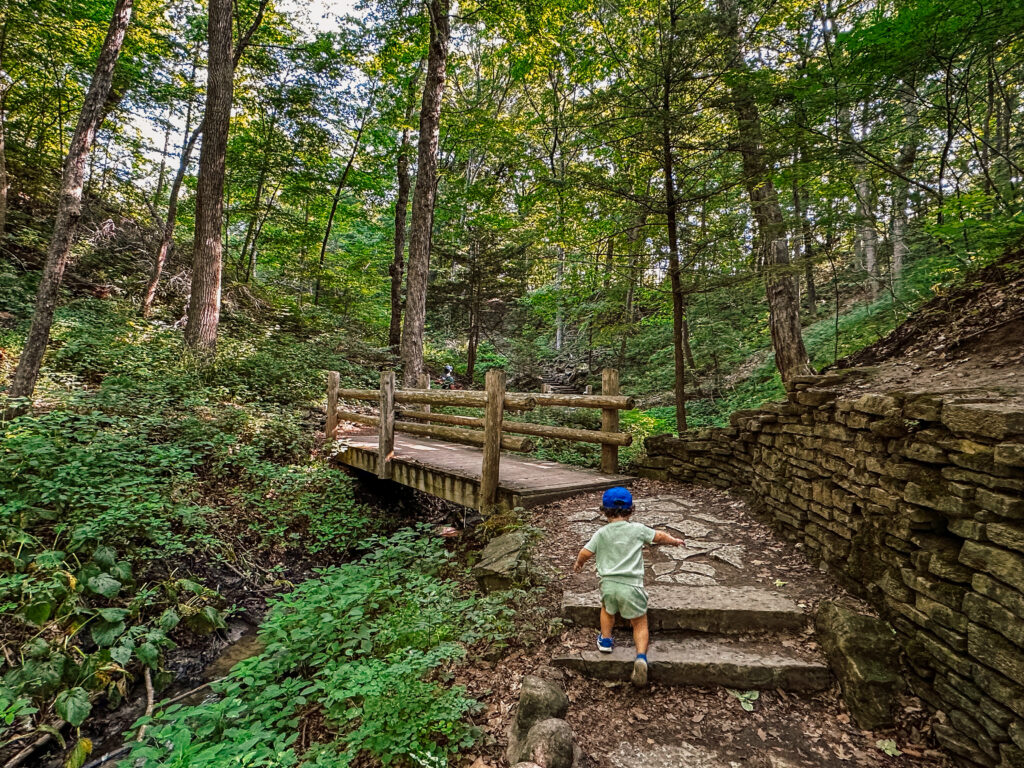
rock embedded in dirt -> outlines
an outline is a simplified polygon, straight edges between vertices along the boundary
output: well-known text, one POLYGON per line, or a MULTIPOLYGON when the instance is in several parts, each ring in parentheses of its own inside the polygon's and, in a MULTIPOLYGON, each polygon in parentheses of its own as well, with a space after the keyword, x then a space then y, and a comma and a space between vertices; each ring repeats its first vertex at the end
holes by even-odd
POLYGON ((569 702, 567 695, 559 683, 538 675, 528 675, 522 679, 520 695, 515 715, 509 727, 506 755, 511 764, 527 759, 524 750, 528 734, 537 723, 551 719, 564 718, 568 710, 569 702))
POLYGON ((521 691, 516 715, 515 724, 525 735, 535 723, 552 718, 564 718, 568 710, 569 700, 561 686, 551 680, 528 674, 522 681, 521 691))
POLYGON ((526 554, 527 536, 523 531, 514 531, 498 537, 489 542, 483 551, 480 560, 472 569, 473 576, 485 592, 498 591, 508 589, 514 585, 528 580, 529 572, 526 554))
POLYGON ((895 700, 902 684, 898 671, 899 650, 887 625, 879 619, 858 613, 834 602, 825 602, 819 609, 816 622, 818 638, 832 669, 839 681, 847 705, 858 726, 866 730, 873 730, 892 725, 895 700))
POLYGON ((572 729, 566 721, 558 718, 548 718, 533 725, 523 741, 517 755, 509 755, 509 763, 531 762, 542 768, 570 768, 574 764, 578 748, 575 744, 572 729))

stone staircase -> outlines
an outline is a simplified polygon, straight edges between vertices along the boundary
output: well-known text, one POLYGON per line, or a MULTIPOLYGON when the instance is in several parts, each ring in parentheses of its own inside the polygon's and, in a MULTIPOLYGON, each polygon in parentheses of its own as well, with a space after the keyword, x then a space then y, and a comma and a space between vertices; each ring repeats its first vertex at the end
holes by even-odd
MULTIPOLYGON (((780 594, 754 587, 693 587, 679 586, 653 586, 649 590, 651 608, 649 615, 652 638, 648 654, 650 665, 649 674, 651 681, 674 685, 717 686, 745 689, 778 689, 799 692, 823 690, 831 684, 827 664, 815 653, 800 650, 796 633, 804 627, 808 618, 797 605, 780 594)), ((571 669, 592 678, 604 680, 629 680, 635 653, 628 628, 616 633, 616 650, 603 654, 595 649, 563 654, 552 659, 553 666, 571 669)), ((598 628, 599 592, 565 593, 562 606, 564 618, 580 625, 598 628)))
MULTIPOLYGON (((687 547, 656 548, 646 557, 651 641, 648 654, 650 681, 664 684, 812 692, 830 687, 831 674, 815 643, 809 641, 809 615, 789 596, 748 581, 745 546, 722 540, 729 527, 728 522, 703 513, 680 498, 662 497, 638 501, 634 521, 671 530, 687 539, 687 547)), ((552 664, 600 680, 629 680, 635 651, 627 621, 615 630, 616 650, 612 653, 600 653, 592 640, 554 658, 552 664)), ((561 615, 572 624, 596 630, 599 622, 600 592, 592 588, 564 591, 561 615)), ((573 520, 574 532, 583 537, 599 527, 602 518, 585 513, 573 520)))

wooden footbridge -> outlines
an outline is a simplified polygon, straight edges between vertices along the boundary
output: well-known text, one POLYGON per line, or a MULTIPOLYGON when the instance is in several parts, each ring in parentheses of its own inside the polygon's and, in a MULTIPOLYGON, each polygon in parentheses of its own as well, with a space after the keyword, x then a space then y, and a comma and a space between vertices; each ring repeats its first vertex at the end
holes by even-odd
POLYGON ((382 371, 380 389, 340 389, 338 372, 328 372, 327 438, 341 441, 336 461, 450 501, 487 512, 504 507, 530 507, 578 494, 630 483, 633 478, 618 473, 618 447, 631 444, 631 436, 619 431, 619 411, 634 408, 634 399, 620 394, 617 370, 604 369, 601 394, 507 393, 504 372, 494 369, 487 371, 484 391, 430 390, 428 378, 422 377, 419 389, 395 389, 395 371, 382 371), (601 471, 582 469, 555 462, 507 454, 531 452, 534 448, 533 437, 602 444, 601 471), (578 429, 504 419, 505 412, 520 414, 542 407, 601 409, 601 430, 578 429), (375 402, 376 414, 343 409, 342 401, 375 402), (483 409, 483 416, 445 413, 438 408, 483 409))

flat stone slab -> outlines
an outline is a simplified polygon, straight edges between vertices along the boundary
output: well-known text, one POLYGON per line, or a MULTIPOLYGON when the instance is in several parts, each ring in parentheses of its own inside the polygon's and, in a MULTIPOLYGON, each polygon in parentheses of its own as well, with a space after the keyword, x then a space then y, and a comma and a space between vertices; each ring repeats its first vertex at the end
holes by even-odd
MULTIPOLYGON (((779 593, 757 587, 696 586, 666 585, 654 584, 648 586, 650 627, 654 630, 687 630, 722 634, 802 629, 806 621, 806 615, 796 603, 779 593)), ((588 592, 567 592, 563 594, 562 613, 565 618, 579 625, 598 627, 601 594, 596 590, 588 592)))
MULTIPOLYGON (((648 654, 650 680, 664 684, 708 687, 719 686, 741 689, 780 689, 798 692, 810 692, 826 689, 830 684, 830 674, 826 664, 772 651, 751 644, 731 643, 721 640, 701 638, 659 639, 652 640, 648 654)), ((620 645, 611 653, 600 653, 597 649, 556 656, 552 665, 573 670, 593 678, 605 680, 630 680, 636 650, 631 646, 620 645)))

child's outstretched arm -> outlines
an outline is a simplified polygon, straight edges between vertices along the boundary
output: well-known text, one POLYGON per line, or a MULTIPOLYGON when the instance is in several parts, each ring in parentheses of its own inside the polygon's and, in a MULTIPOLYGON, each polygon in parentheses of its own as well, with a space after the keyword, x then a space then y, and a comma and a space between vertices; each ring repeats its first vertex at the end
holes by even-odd
POLYGON ((581 571, 587 560, 594 556, 593 552, 584 548, 579 551, 579 553, 573 569, 577 573, 581 571))
POLYGON ((682 539, 673 537, 672 535, 662 531, 657 531, 652 543, 657 545, 684 546, 686 542, 682 539))

